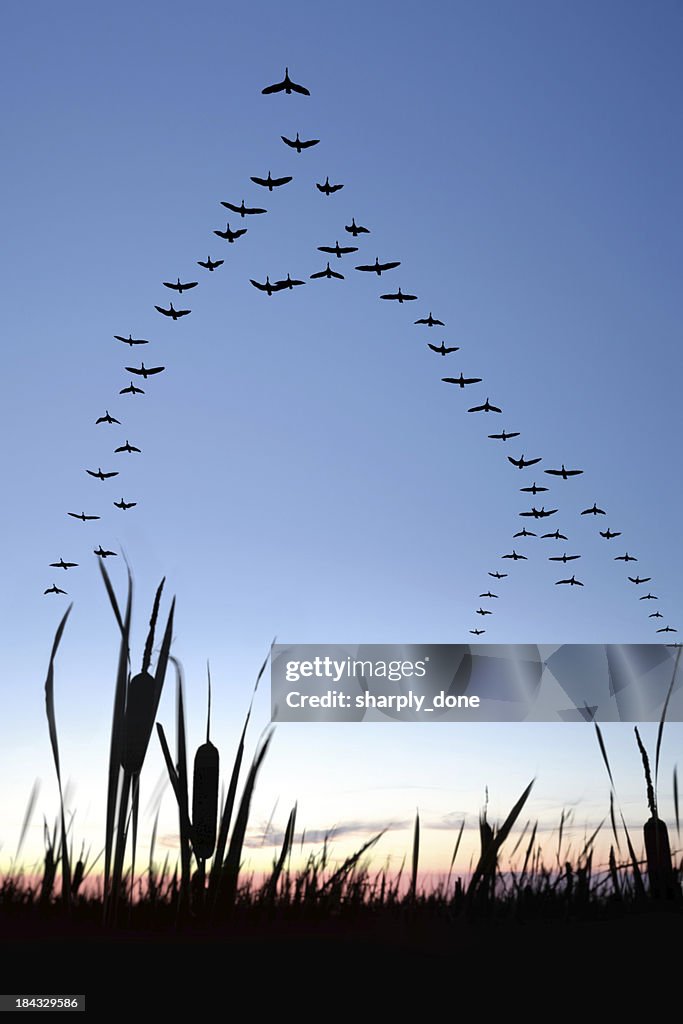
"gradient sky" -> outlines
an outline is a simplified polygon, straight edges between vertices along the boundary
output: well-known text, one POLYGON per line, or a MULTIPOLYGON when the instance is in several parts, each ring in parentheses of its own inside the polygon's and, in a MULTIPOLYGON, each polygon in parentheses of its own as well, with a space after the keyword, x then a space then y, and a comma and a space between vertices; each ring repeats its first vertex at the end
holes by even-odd
MULTIPOLYGON (((342 9, 297 2, 230 8, 216 2, 97 5, 68 2, 7 8, 3 32, 2 207, 4 501, 0 510, 5 584, 0 595, 3 709, 0 754, 3 853, 13 847, 32 780, 44 779, 39 808, 51 818, 56 808, 42 691, 52 635, 68 599, 75 603, 58 664, 57 704, 65 774, 74 780, 77 831, 98 844, 117 637, 92 550, 98 543, 128 555, 135 577, 140 643, 155 587, 162 574, 178 600, 175 652, 186 667, 194 740, 201 741, 207 657, 215 683, 214 737, 228 762, 255 674, 274 634, 283 642, 463 642, 479 622, 474 612, 532 502, 517 489, 544 474, 512 469, 504 456, 523 453, 586 470, 536 503, 561 508, 549 525, 570 535, 566 550, 581 553, 583 589, 555 587, 548 540, 514 542, 530 559, 515 566, 486 625, 490 642, 648 642, 658 637, 617 553, 631 552, 670 624, 682 628, 679 437, 682 134, 679 108, 683 14, 680 4, 534 2, 403 6, 349 2, 342 9), (352 216, 372 229, 359 243, 362 261, 400 259, 402 266, 379 280, 353 272, 354 256, 333 262, 347 280, 315 282, 269 299, 251 287, 248 278, 308 277, 326 264, 316 246, 341 241, 352 216), (174 324, 154 312, 172 296, 160 283, 178 277, 201 281, 186 303, 193 314, 174 324), (168 368, 136 398, 117 396, 139 358, 168 368), (262 86, 280 79, 285 63, 312 96, 261 96, 262 86), (270 213, 241 222, 218 204, 244 199, 270 213), (293 183, 269 196, 248 178, 292 173, 293 183), (299 157, 279 141, 298 132, 321 143, 299 157), (249 232, 232 247, 211 233, 229 220, 249 232), (439 381, 462 371, 485 382, 463 393, 439 381), (504 416, 468 416, 464 409, 490 395, 504 416), (420 299, 403 307, 377 299, 400 285, 420 299), (345 188, 327 200, 313 186, 327 175, 345 188), (101 485, 83 470, 121 468, 118 480, 101 485), (442 331, 412 326, 430 309, 447 324, 442 331), (124 348, 113 334, 152 338, 147 350, 124 348), (425 346, 443 340, 462 349, 443 360, 425 346), (101 513, 100 523, 81 524, 66 517, 67 510, 101 513), (212 276, 195 265, 208 254, 226 261, 212 276), (577 513, 595 501, 610 513, 601 522, 577 513), (486 436, 503 427, 523 434, 505 445, 486 436), (111 454, 126 439, 144 449, 141 457, 111 454), (81 563, 68 574, 47 566, 60 557, 81 563), (53 581, 69 590, 69 599, 42 596, 53 581), (123 427, 94 426, 106 407, 123 427), (110 504, 123 496, 139 506, 124 514, 110 504), (607 525, 623 536, 608 543, 596 534, 607 525)), ((437 866, 453 814, 474 822, 488 784, 492 813, 504 813, 532 775, 539 776, 529 813, 555 824, 562 806, 574 805, 581 828, 604 817, 608 790, 592 730, 574 726, 280 725, 262 779, 253 821, 282 825, 294 799, 308 830, 355 823, 354 839, 381 823, 409 822, 417 805, 433 831, 426 859, 437 866)), ((638 755, 629 725, 608 730, 623 802, 639 822, 645 810, 638 755)), ((683 731, 672 723, 663 755, 662 800, 666 799, 683 731)), ((163 768, 155 748, 142 791, 150 796, 163 768)), ((254 714, 254 741, 269 712, 265 686, 254 714)), ((167 792, 161 824, 171 834, 175 815, 167 792)), ((119 588, 124 579, 122 556, 107 563, 119 588)), ((172 726, 170 690, 159 717, 172 726)), ((401 830, 385 851, 405 848, 401 830)))

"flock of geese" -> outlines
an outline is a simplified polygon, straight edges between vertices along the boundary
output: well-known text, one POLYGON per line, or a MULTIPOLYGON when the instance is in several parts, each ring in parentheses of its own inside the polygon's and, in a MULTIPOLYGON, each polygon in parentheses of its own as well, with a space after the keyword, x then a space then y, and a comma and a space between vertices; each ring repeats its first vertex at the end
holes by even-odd
MULTIPOLYGON (((358 245, 341 244, 337 238, 334 245, 320 245, 317 249, 328 257, 325 268, 310 275, 310 280, 332 279, 343 280, 345 275, 331 267, 332 258, 339 267, 343 258, 359 251, 358 245)), ((146 366, 142 360, 139 366, 125 366, 131 382, 119 391, 120 396, 144 395, 145 390, 136 383, 163 374, 165 366, 146 366)), ((283 279, 249 280, 252 286, 269 297, 305 285, 306 281, 288 275, 283 279)), ((310 96, 309 90, 291 79, 287 67, 283 80, 263 89, 264 96, 279 93, 310 96)), ((374 262, 354 264, 356 272, 381 276, 402 266, 398 260, 380 262, 376 256, 374 262)), ((268 210, 259 206, 246 206, 243 198, 240 204, 224 201, 220 204, 242 220, 265 215, 268 210)), ((252 176, 251 182, 270 193, 284 187, 294 179, 291 175, 273 177, 269 169, 266 177, 252 176)), ((543 475, 564 484, 583 473, 582 469, 566 467, 564 463, 558 468, 543 468, 543 475)), ((483 383, 482 377, 460 375, 441 377, 443 383, 461 390, 483 383)), ((559 508, 532 505, 531 509, 521 511, 518 516, 540 522, 557 514, 559 508)), ((294 139, 282 135, 282 142, 299 155, 320 143, 319 139, 302 140, 297 132, 294 139)), ((162 281, 163 285, 177 296, 180 304, 183 294, 197 288, 199 281, 181 281, 179 277, 174 281, 162 281)), ((502 408, 486 399, 466 408, 469 414, 501 416, 502 408)), ((515 470, 524 471, 540 464, 542 457, 527 458, 523 452, 519 457, 507 454, 507 461, 515 470)), ((231 229, 229 221, 224 229, 214 229, 214 235, 232 245, 248 232, 246 227, 231 229)), ((159 314, 175 322, 191 313, 188 308, 176 308, 170 300, 168 306, 154 305, 159 314)), ((380 299, 401 304, 416 301, 418 296, 398 289, 381 293, 380 299)), ((441 341, 438 345, 428 342, 428 349, 444 358, 460 351, 460 347, 441 341)), ((102 482, 120 476, 120 470, 98 468, 85 470, 88 475, 102 482)), ((429 314, 415 320, 414 325, 428 330, 445 327, 445 322, 429 314)), ((343 184, 331 183, 328 176, 323 183, 315 182, 317 190, 328 198, 343 189, 343 184)), ((678 632, 671 624, 659 625, 664 615, 658 610, 649 613, 659 635, 678 632)), ((566 567, 583 556, 565 551, 561 554, 548 555, 548 560, 566 567)), ((343 229, 356 241, 360 236, 370 234, 370 229, 356 223, 355 217, 343 229)), ((141 448, 127 440, 112 451, 114 455, 141 455, 141 448)), ((519 488, 520 492, 535 496, 549 492, 550 488, 535 481, 519 488)), ((224 259, 212 259, 210 255, 204 260, 198 260, 197 265, 212 274, 223 265, 224 259)), ((520 436, 520 432, 503 430, 487 434, 490 439, 506 443, 520 436)), ((574 572, 555 581, 555 585, 581 588, 585 585, 574 572)), ((558 529, 540 533, 540 539, 568 543, 568 535, 558 529)), ((150 344, 147 339, 132 337, 114 335, 115 340, 131 347, 150 344)), ((652 577, 627 574, 627 581, 638 589, 652 582, 652 577)), ((69 511, 68 516, 83 523, 99 520, 101 515, 69 511)), ((580 512, 580 516, 605 517, 607 512, 595 503, 580 512)), ((524 527, 513 534, 513 541, 539 537, 539 533, 524 527)), ((500 558, 514 563, 527 560, 527 556, 514 548, 500 558)), ((96 420, 96 424, 122 425, 107 409, 96 420)), ((78 563, 60 558, 49 566, 67 571, 77 567, 78 563)), ((122 498, 112 504, 122 512, 135 508, 138 502, 122 498)), ((118 553, 100 545, 92 550, 100 559, 115 557, 118 553)), ((500 597, 489 588, 479 594, 480 601, 493 602, 500 597)), ((598 532, 608 542, 622 535, 608 527, 598 532)), ((510 575, 497 569, 487 574, 499 584, 510 575)), ((614 561, 635 562, 639 560, 628 552, 614 556, 614 561)), ((67 594, 65 590, 53 583, 43 593, 56 595, 67 594)), ((494 609, 480 605, 475 613, 483 618, 494 614, 494 609)), ((638 598, 648 603, 659 600, 649 589, 638 598)), ((481 636, 486 630, 478 627, 469 630, 475 636, 481 636)))

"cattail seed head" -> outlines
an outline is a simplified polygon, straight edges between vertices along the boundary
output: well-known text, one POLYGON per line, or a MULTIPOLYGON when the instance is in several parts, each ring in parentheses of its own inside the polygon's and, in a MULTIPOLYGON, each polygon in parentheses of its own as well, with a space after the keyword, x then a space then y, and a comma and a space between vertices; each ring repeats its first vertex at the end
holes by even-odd
POLYGON ((219 767, 219 751, 209 740, 198 748, 195 756, 194 767, 192 805, 192 829, 194 850, 197 857, 208 860, 213 854, 216 840, 218 805, 219 767))
POLYGON ((128 684, 124 722, 124 736, 121 765, 127 772, 136 773, 141 771, 154 724, 157 707, 156 683, 154 677, 146 670, 134 676, 128 684))

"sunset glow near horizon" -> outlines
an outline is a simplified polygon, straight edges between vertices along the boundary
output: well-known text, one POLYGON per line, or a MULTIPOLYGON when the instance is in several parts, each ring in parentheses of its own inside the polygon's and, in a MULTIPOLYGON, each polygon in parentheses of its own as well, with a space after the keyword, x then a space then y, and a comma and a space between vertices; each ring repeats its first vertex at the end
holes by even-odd
MULTIPOLYGON (((58 808, 42 691, 54 630, 69 601, 74 606, 55 665, 57 722, 75 849, 100 849, 118 635, 92 550, 100 544, 119 552, 106 563, 122 603, 127 556, 135 581, 133 668, 139 667, 155 587, 166 576, 162 620, 177 595, 173 652, 185 667, 190 755, 205 736, 207 658, 213 679, 212 731, 226 780, 257 672, 273 637, 292 643, 468 643, 484 591, 498 592, 482 638, 491 643, 659 643, 658 622, 681 629, 679 516, 681 192, 683 146, 671 102, 680 93, 683 22, 676 4, 518 5, 427 4, 399 16, 389 3, 311 14, 302 3, 239 11, 240 34, 221 4, 208 0, 191 20, 177 2, 96 10, 84 2, 41 3, 6 13, 3 255, 5 333, 3 558, 0 868, 12 860, 33 779, 42 787, 21 860, 29 865, 43 854, 43 814, 51 824, 58 808), (139 396, 119 396, 139 361, 167 368, 139 396), (248 283, 289 274, 307 285, 269 298, 248 283), (286 67, 312 96, 261 95, 286 67), (345 280, 312 280, 337 240, 359 250, 329 263, 345 280), (376 258, 402 262, 381 278, 352 269, 376 258), (525 525, 538 533, 561 528, 568 542, 512 538, 525 525), (243 200, 269 213, 242 219, 219 204, 243 200), (563 464, 585 470, 575 480, 552 480, 542 471, 563 464), (294 179, 271 193, 249 180, 269 173, 294 179), (280 141, 297 133, 321 143, 298 155, 280 141), (518 518, 533 503, 561 510, 550 520, 518 518), (170 302, 193 313, 174 324, 153 309, 170 302), (463 372, 484 381, 463 391, 440 380, 463 372), (504 414, 468 415, 466 409, 489 396, 504 414), (520 473, 505 458, 523 453, 544 462, 520 473), (249 231, 232 245, 213 234, 227 224, 249 231), (400 287, 419 299, 402 305, 377 298, 400 287), (179 278, 200 283, 181 297, 162 286, 179 278), (141 352, 113 340, 116 334, 151 339, 141 352), (582 561, 556 567, 547 557, 580 551, 582 561), (327 177, 345 188, 328 198, 314 187, 327 177), (652 577, 652 603, 627 576, 652 577), (584 588, 554 585, 575 566, 584 588), (371 231, 355 240, 343 229, 353 218, 371 231), (119 469, 117 480, 93 480, 84 471, 119 469), (65 514, 92 510, 103 519, 81 524, 65 514), (537 498, 518 490, 534 481, 551 489, 537 498), (196 264, 208 256, 226 261, 212 274, 196 264), (460 350, 443 358, 426 347, 443 342, 460 350), (414 326, 431 310, 444 328, 414 326), (487 436, 503 427, 521 436, 505 442, 487 436), (80 564, 66 572, 48 565, 60 557, 80 564), (94 425, 107 408, 122 423, 94 425), (579 516, 596 501, 607 517, 579 516), (142 454, 113 454, 128 439, 142 454), (138 504, 126 512, 112 507, 122 496, 138 504), (501 561, 515 546, 529 561, 501 561), (608 526, 622 535, 607 542, 598 532, 608 526), (490 571, 510 572, 496 590, 490 571), (42 595, 54 582, 69 595, 42 595)), ((460 821, 467 823, 458 865, 464 872, 478 842, 478 818, 488 786, 490 821, 501 821, 532 777, 537 781, 519 825, 538 819, 542 838, 556 828, 563 808, 572 808, 577 846, 609 813, 609 780, 590 724, 279 724, 256 790, 249 836, 250 864, 267 869, 295 801, 299 828, 315 846, 335 826, 340 857, 387 828, 371 859, 377 866, 409 856, 416 808, 421 815, 423 871, 446 874, 460 821)), ((631 725, 603 727, 625 819, 638 830, 648 815, 641 761, 631 725)), ((155 735, 142 779, 141 844, 148 843, 165 768, 155 735)), ((681 750, 682 724, 665 727, 659 785, 662 815, 673 829, 672 771, 681 750)), ((158 860, 173 848, 177 813, 167 784, 159 816, 158 860)), ((246 757, 269 721, 267 675, 256 695, 246 757)), ((158 717, 175 736, 173 672, 169 671, 158 717)), ((653 756, 657 725, 640 730, 653 756)), ((603 858, 611 841, 608 822, 597 844, 603 858)))

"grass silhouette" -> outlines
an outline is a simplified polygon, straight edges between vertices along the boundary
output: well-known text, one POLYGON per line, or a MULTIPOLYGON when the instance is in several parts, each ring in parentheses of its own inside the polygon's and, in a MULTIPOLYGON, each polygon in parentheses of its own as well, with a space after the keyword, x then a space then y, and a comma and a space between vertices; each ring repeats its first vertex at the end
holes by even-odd
MULTIPOLYGON (((267 727, 245 772, 245 739, 256 691, 267 666, 266 658, 258 674, 234 757, 225 796, 218 806, 220 753, 210 739, 210 678, 209 674, 206 738, 194 756, 191 797, 182 667, 171 654, 175 601, 171 600, 153 672, 152 659, 165 581, 156 590, 139 673, 133 671, 130 644, 134 584, 129 570, 125 605, 122 611, 103 563, 100 570, 120 634, 111 734, 103 850, 94 858, 82 849, 75 862, 62 782, 55 702, 55 661, 72 607, 59 622, 51 651, 45 685, 48 731, 58 783, 59 813, 53 828, 44 827, 45 851, 40 870, 27 871, 18 861, 37 800, 37 786, 31 792, 14 860, 0 882, 0 944, 23 978, 20 950, 33 949, 50 962, 49 977, 77 951, 98 985, 105 985, 105 964, 126 957, 131 942, 143 941, 156 970, 167 970, 176 957, 199 970, 208 944, 221 943, 238 965, 262 947, 278 958, 307 957, 313 962, 327 952, 362 948, 379 957, 444 957, 456 949, 468 956, 483 943, 499 943, 516 928, 551 929, 557 949, 563 949, 580 926, 600 925, 616 949, 622 937, 651 944, 681 927, 683 863, 658 812, 657 787, 664 721, 678 666, 678 657, 658 729, 654 770, 636 727, 650 817, 644 822, 640 855, 617 802, 615 783, 602 733, 595 722, 596 737, 611 785, 609 815, 612 837, 607 865, 596 863, 595 843, 607 819, 575 851, 567 837, 572 812, 561 811, 556 848, 550 855, 538 841, 538 822, 527 821, 503 861, 534 783, 532 779, 500 825, 489 823, 485 807, 479 821, 479 854, 465 870, 455 871, 466 822, 460 824, 447 874, 429 887, 420 883, 421 822, 416 813, 410 864, 396 871, 372 866, 372 852, 384 832, 377 833, 339 863, 332 856, 332 834, 298 867, 292 866, 298 807, 293 806, 272 869, 262 877, 244 869, 245 842, 253 793, 274 732, 267 727), (155 862, 156 820, 146 867, 136 875, 140 777, 155 730, 177 804, 179 846, 177 861, 155 862), (176 676, 176 730, 174 754, 156 716, 170 661, 176 676)), ((676 833, 680 839, 678 779, 674 768, 673 785, 676 833)))

